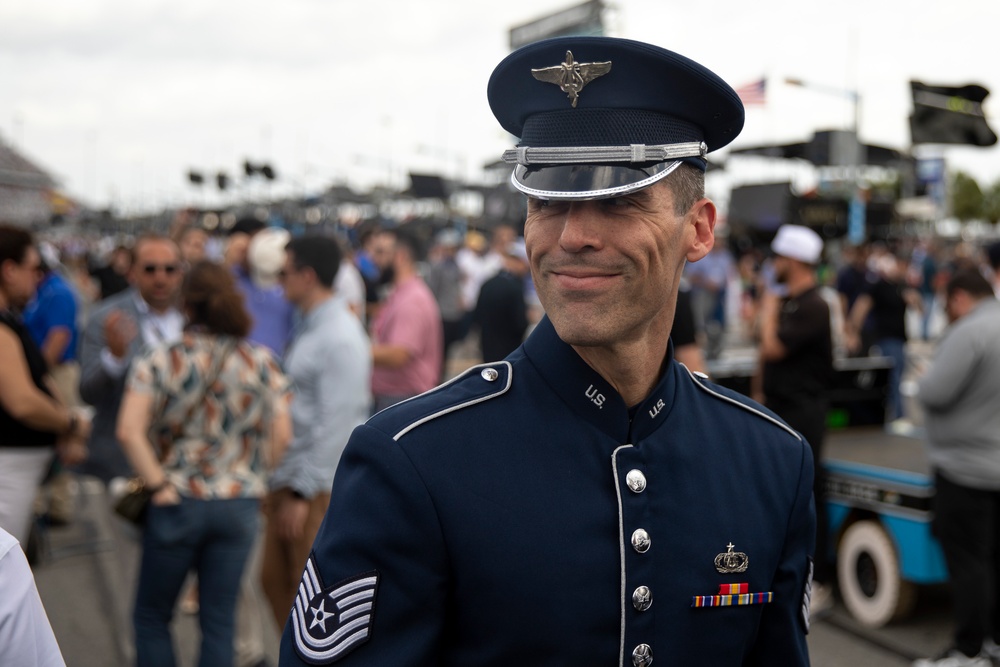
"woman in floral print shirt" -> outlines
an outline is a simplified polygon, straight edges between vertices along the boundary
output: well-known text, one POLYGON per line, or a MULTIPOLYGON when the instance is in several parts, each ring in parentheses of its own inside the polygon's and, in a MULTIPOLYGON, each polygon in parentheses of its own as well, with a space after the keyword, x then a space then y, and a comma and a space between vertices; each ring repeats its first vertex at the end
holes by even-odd
POLYGON ((120 413, 117 434, 131 465, 155 492, 147 513, 134 618, 138 666, 175 664, 168 623, 188 570, 197 570, 200 590, 201 665, 232 665, 235 606, 241 575, 257 532, 259 500, 265 491, 265 474, 289 440, 288 381, 269 351, 244 339, 252 323, 230 272, 220 265, 202 261, 191 268, 182 287, 182 305, 189 324, 181 341, 154 348, 133 363, 120 413))

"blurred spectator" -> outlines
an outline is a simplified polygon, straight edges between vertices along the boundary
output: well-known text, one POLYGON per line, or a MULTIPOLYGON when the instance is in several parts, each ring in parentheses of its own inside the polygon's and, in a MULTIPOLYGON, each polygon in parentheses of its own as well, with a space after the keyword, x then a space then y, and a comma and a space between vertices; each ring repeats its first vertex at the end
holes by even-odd
POLYGON ((55 396, 48 380, 45 360, 18 314, 34 295, 40 276, 40 257, 29 232, 19 228, 0 225, 0 367, 3 371, 0 375, 0 525, 22 544, 27 539, 32 509, 38 486, 56 450, 67 465, 79 462, 86 454, 85 443, 91 424, 84 414, 65 405, 55 396))
POLYGON ((693 372, 707 372, 707 368, 702 350, 697 338, 697 333, 691 301, 690 287, 682 277, 678 293, 670 336, 674 352, 674 358, 693 372))
POLYGON ((354 260, 354 253, 349 244, 338 238, 338 242, 342 252, 340 267, 335 278, 334 291, 337 296, 345 301, 350 311, 356 315, 362 323, 366 323, 366 312, 367 290, 364 279, 357 267, 354 260))
POLYGON ((291 236, 285 229, 269 227, 247 234, 248 244, 243 261, 231 266, 237 281, 237 285, 244 297, 252 322, 248 339, 266 346, 281 359, 290 341, 294 319, 294 308, 286 297, 278 279, 285 262, 285 248, 291 236))
POLYGON ((372 325, 372 351, 373 363, 372 388, 376 412, 396 403, 429 390, 438 384, 442 365, 443 334, 439 310, 433 295, 417 271, 417 263, 423 258, 420 241, 408 230, 401 228, 382 232, 383 242, 388 244, 380 268, 384 280, 390 281, 392 288, 372 325))
POLYGON ((869 280, 850 313, 846 325, 848 340, 848 348, 852 351, 857 351, 861 345, 860 335, 865 318, 871 313, 873 317, 874 342, 868 353, 882 355, 892 359, 893 365, 889 375, 888 420, 904 418, 904 408, 900 386, 907 359, 905 346, 907 338, 905 319, 907 307, 911 307, 919 311, 923 306, 919 294, 905 283, 906 262, 900 257, 886 251, 879 258, 876 265, 877 275, 873 281, 869 280))
POLYGON ((4 591, 0 598, 0 664, 19 667, 65 667, 65 663, 37 591, 30 567, 16 539, 0 526, 0 591, 4 591))
POLYGON ((94 407, 94 427, 89 441, 90 455, 78 472, 95 476, 108 484, 114 477, 129 477, 132 471, 121 450, 115 434, 115 428, 128 370, 133 359, 146 349, 175 342, 180 338, 184 319, 176 304, 182 277, 182 264, 177 244, 165 237, 150 235, 139 238, 134 247, 135 261, 130 272, 131 288, 97 304, 84 329, 80 350, 81 379, 80 394, 82 400, 94 407))
POLYGON ((710 253, 697 262, 687 263, 684 274, 691 286, 692 305, 699 330, 704 332, 706 339, 706 357, 711 360, 717 358, 721 352, 726 323, 726 302, 727 286, 734 267, 732 255, 724 242, 717 240, 710 253))
MULTIPOLYGON (((866 250, 863 246, 846 245, 842 248, 841 255, 842 264, 836 275, 836 288, 841 300, 843 315, 848 316, 859 296, 865 291, 868 278, 866 250)), ((856 333, 859 339, 855 353, 864 353, 872 344, 873 329, 872 318, 870 314, 862 323, 860 332, 856 333)))
POLYGON ((441 317, 443 334, 442 379, 444 378, 451 346, 465 338, 466 332, 466 309, 462 294, 462 273, 456 260, 458 249, 461 244, 461 237, 457 230, 449 228, 439 232, 430 256, 430 265, 426 281, 437 302, 441 317))
POLYGON ((291 408, 294 439, 270 480, 265 509, 267 519, 262 568, 262 585, 279 628, 283 626, 291 608, 308 554, 328 504, 332 482, 341 454, 353 429, 367 419, 370 400, 371 356, 369 343, 360 321, 348 309, 345 300, 334 297, 333 287, 341 258, 338 242, 330 237, 297 237, 287 244, 282 280, 287 298, 300 311, 301 319, 285 358, 285 366, 295 388, 291 408))
POLYGON ((183 261, 190 265, 207 258, 207 248, 209 237, 206 231, 199 227, 195 226, 191 226, 186 228, 181 232, 177 241, 183 261))
POLYGON ((918 399, 923 407, 928 443, 928 460, 935 474, 932 531, 940 541, 950 576, 954 630, 952 645, 938 660, 920 660, 913 664, 924 666, 991 665, 989 658, 1000 659, 1000 649, 995 640, 998 604, 996 584, 1000 578, 1000 544, 996 541, 1000 530, 1000 413, 997 409, 997 398, 1000 393, 1000 307, 989 281, 977 269, 956 271, 946 286, 946 311, 950 323, 940 340, 931 369, 918 381, 918 399))
POLYGON ((926 341, 930 339, 930 323, 934 310, 936 284, 935 280, 938 268, 935 245, 931 241, 923 240, 917 244, 911 256, 907 274, 907 281, 910 287, 916 289, 922 299, 921 338, 926 341))
POLYGON ((107 263, 94 269, 91 274, 98 283, 99 299, 104 300, 129 288, 128 278, 133 260, 133 254, 131 249, 123 245, 118 245, 111 253, 107 263))
POLYGON ((456 251, 456 263, 461 273, 461 286, 462 302, 466 312, 463 333, 467 333, 471 325, 471 320, 480 289, 483 283, 500 268, 500 262, 490 265, 491 260, 487 260, 486 256, 489 249, 484 235, 477 231, 470 231, 465 235, 465 244, 456 251))
POLYGON ((24 311, 24 322, 43 355, 52 377, 62 398, 70 405, 77 405, 79 401, 78 394, 79 366, 77 360, 78 334, 78 301, 74 290, 56 269, 59 263, 57 255, 41 256, 41 279, 35 296, 24 311))
POLYGON ((288 383, 270 351, 244 340, 251 322, 230 272, 217 263, 199 262, 192 267, 182 288, 182 305, 188 324, 180 341, 146 350, 132 365, 117 425, 117 436, 132 466, 154 492, 146 516, 134 618, 138 665, 175 665, 169 626, 178 596, 189 569, 198 573, 201 635, 200 665, 232 665, 235 609, 242 572, 257 533, 259 500, 266 490, 265 467, 276 461, 290 436, 287 403, 288 383))
POLYGON ((503 266, 498 273, 482 284, 475 310, 474 321, 479 329, 483 362, 501 361, 522 343, 528 326, 527 307, 525 301, 525 283, 530 271, 524 241, 518 240, 510 242, 503 256, 503 266))
POLYGON ((246 267, 247 261, 247 253, 251 238, 258 232, 264 229, 268 225, 259 219, 251 217, 238 219, 229 230, 226 244, 223 254, 223 263, 230 267, 246 267))
MULTIPOLYGON (((54 247, 42 245, 41 259, 42 279, 35 296, 24 311, 24 322, 45 359, 49 375, 61 400, 68 406, 75 407, 81 404, 78 392, 80 373, 77 357, 78 339, 78 301, 75 291, 56 269, 60 262, 54 247)), ((63 524, 71 521, 73 505, 71 489, 72 476, 56 461, 45 485, 38 511, 47 515, 49 522, 63 524)))
POLYGON ((377 309, 377 305, 380 299, 379 290, 379 271, 373 255, 373 246, 382 227, 376 222, 370 220, 357 225, 357 249, 353 256, 354 262, 365 284, 365 315, 363 321, 369 321, 377 309))
POLYGON ((833 348, 830 307, 817 283, 816 270, 822 256, 823 240, 814 230, 798 225, 784 225, 778 229, 771 246, 776 282, 784 288, 780 295, 769 289, 761 295, 759 356, 761 363, 760 392, 755 398, 773 411, 801 434, 812 448, 814 465, 814 490, 817 520, 816 557, 810 610, 813 615, 828 611, 832 605, 832 576, 826 536, 827 526, 824 497, 825 481, 822 452, 828 404, 827 393, 833 381, 833 348))
POLYGON ((1000 297, 1000 241, 988 245, 985 251, 990 273, 990 281, 996 294, 1000 297))

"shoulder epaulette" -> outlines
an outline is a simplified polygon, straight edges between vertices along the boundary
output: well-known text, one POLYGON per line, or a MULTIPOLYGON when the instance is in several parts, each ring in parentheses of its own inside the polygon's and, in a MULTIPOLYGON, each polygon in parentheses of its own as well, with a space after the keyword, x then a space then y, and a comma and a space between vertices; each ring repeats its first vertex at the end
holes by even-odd
POLYGON ((778 418, 761 410, 754 404, 748 403, 749 399, 741 394, 724 388, 710 382, 709 377, 705 373, 693 371, 684 366, 688 374, 700 390, 717 399, 736 406, 761 418, 786 431, 799 440, 803 439, 801 435, 778 418))
POLYGON ((396 441, 419 426, 445 415, 489 400, 508 392, 512 381, 512 367, 509 361, 501 361, 474 366, 447 382, 424 393, 389 407, 373 416, 368 423, 387 433, 391 433, 396 441))

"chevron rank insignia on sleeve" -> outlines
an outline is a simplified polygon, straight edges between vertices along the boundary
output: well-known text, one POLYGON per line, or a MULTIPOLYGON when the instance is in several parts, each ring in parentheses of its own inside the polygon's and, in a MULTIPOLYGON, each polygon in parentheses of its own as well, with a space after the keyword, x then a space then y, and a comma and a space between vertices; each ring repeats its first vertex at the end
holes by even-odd
POLYGON ((370 636, 379 574, 374 571, 361 574, 324 588, 313 554, 310 554, 298 590, 292 612, 291 622, 298 654, 307 663, 317 665, 328 664, 339 659, 368 640, 370 636))

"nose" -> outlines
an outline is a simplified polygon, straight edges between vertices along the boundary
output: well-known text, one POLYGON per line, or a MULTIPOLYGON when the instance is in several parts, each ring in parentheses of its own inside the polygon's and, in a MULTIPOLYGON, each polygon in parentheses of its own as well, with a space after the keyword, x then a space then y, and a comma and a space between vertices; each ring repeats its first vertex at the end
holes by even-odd
POLYGON ((607 222, 600 214, 598 206, 593 202, 585 201, 583 202, 569 202, 565 210, 563 224, 560 236, 560 247, 567 252, 582 252, 588 250, 598 250, 603 248, 604 236, 607 232, 607 222))

